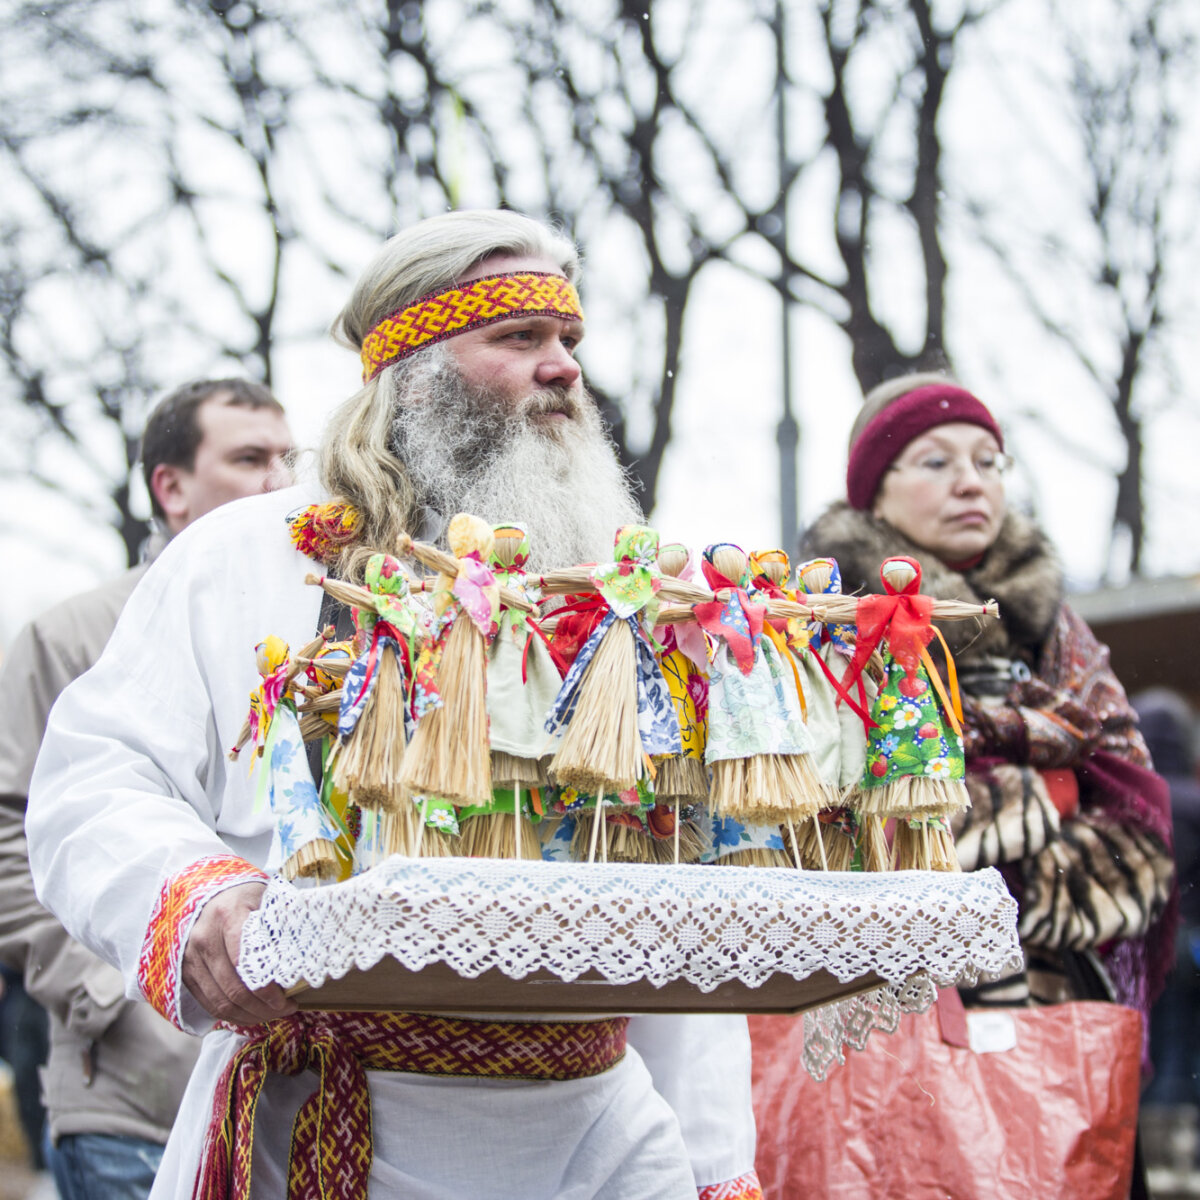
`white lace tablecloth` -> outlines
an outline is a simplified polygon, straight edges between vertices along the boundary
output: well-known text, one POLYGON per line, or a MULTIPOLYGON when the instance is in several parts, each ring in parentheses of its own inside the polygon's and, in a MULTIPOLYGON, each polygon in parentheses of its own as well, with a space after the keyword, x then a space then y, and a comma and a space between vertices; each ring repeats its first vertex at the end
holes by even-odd
POLYGON ((1017 906, 994 868, 970 873, 831 873, 689 865, 583 864, 477 859, 407 859, 396 857, 343 884, 304 889, 272 879, 262 905, 243 927, 239 971, 248 985, 318 986, 353 969, 368 970, 389 954, 411 972, 442 962, 467 979, 493 969, 514 980, 544 970, 567 982, 591 971, 611 983, 649 982, 658 986, 681 978, 703 993, 733 979, 753 988, 780 971, 799 981, 822 969, 844 983, 874 974, 888 986, 806 1013, 806 1066, 821 1077, 847 1045, 861 1048, 872 1028, 894 1029, 901 1012, 927 1009, 939 988, 1005 974, 1023 965, 1016 932, 1017 906))

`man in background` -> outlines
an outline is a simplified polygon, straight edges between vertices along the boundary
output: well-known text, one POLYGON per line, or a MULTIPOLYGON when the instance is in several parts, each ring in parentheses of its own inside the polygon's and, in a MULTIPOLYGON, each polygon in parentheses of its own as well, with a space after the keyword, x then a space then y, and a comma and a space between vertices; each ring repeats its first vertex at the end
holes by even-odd
MULTIPOLYGON (((15 638, 0 674, 0 826, 0 961, 24 979, 25 992, 49 1013, 49 1055, 42 1079, 50 1136, 49 1159, 62 1200, 131 1200, 147 1196, 200 1043, 173 1027, 149 1007, 126 999, 121 974, 70 938, 56 919, 36 902, 23 829, 29 781, 50 710, 61 691, 99 658, 127 599, 148 566, 148 561, 90 592, 68 599, 32 622, 15 638)), ((285 461, 293 445, 282 407, 264 386, 237 378, 188 382, 163 399, 150 415, 142 440, 142 466, 159 534, 154 549, 216 506, 291 482, 285 461)))

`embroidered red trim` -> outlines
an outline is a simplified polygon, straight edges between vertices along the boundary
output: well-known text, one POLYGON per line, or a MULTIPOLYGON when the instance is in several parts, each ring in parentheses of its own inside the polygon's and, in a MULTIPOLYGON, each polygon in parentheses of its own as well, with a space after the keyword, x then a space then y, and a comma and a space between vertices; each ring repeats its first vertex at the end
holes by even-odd
POLYGON ((735 1179, 698 1188, 698 1200, 765 1200, 757 1172, 753 1170, 735 1179))
POLYGON ((266 875, 252 864, 234 855, 219 855, 197 861, 169 878, 162 886, 149 921, 138 964, 138 984, 143 994, 159 1013, 176 1025, 182 1027, 178 1009, 180 990, 179 970, 183 944, 192 922, 200 907, 215 893, 236 883, 267 879, 266 875))

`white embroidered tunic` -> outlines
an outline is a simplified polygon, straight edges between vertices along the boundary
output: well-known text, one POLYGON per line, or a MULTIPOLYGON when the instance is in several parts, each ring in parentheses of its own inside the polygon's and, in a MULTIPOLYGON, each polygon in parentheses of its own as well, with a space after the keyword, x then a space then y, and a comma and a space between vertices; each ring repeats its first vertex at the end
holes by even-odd
MULTIPOLYGON (((129 996, 147 998, 181 1027, 204 1034, 213 1023, 183 985, 178 972, 186 937, 205 899, 253 876, 268 857, 272 839, 271 812, 256 803, 246 761, 229 762, 257 676, 253 648, 270 633, 302 646, 317 628, 322 592, 303 581, 315 565, 290 545, 284 518, 314 498, 295 488, 227 505, 200 520, 172 541, 132 596, 102 659, 63 695, 53 712, 31 788, 28 824, 31 860, 40 897, 77 937, 122 970, 129 996)), ((468 1196, 634 1200, 760 1196, 753 1178, 754 1132, 750 1100, 749 1044, 744 1018, 718 1016, 634 1017, 629 1024, 629 1051, 616 1067, 589 1079, 547 1082, 369 1072, 375 1140, 371 1195, 440 1200, 468 1196)), ((209 1031, 156 1182, 155 1200, 191 1194, 217 1079, 240 1041, 236 1034, 209 1031)), ((260 1104, 255 1140, 254 1193, 261 1196, 284 1196, 291 1120, 316 1078, 270 1076, 260 1104)))

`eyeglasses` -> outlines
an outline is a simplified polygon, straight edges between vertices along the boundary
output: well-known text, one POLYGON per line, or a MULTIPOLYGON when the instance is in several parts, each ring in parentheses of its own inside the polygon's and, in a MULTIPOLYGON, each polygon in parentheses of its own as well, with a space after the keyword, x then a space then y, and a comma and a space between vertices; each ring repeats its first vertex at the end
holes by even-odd
POLYGON ((968 463, 982 481, 991 482, 999 480, 1013 465, 1012 457, 1001 452, 984 451, 968 459, 963 456, 953 456, 940 452, 931 452, 912 463, 894 463, 888 471, 904 471, 916 473, 930 480, 944 481, 959 478, 968 463))

